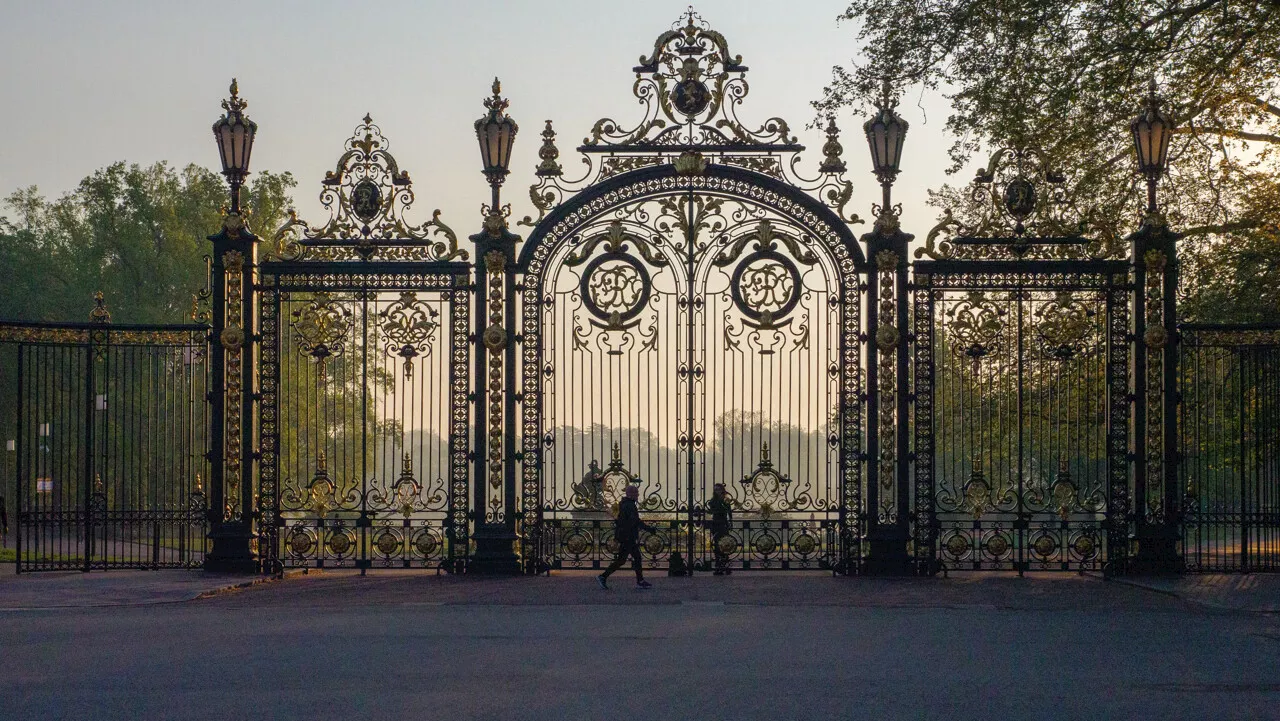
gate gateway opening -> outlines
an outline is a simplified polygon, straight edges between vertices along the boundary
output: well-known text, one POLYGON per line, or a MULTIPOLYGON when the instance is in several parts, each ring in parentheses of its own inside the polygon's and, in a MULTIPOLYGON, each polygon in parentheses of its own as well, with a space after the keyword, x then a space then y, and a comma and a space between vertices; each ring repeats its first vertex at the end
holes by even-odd
POLYGON ((408 173, 399 169, 378 127, 366 116, 324 184, 320 199, 332 216, 324 226, 313 227, 295 217, 279 231, 260 265, 261 405, 259 487, 261 523, 259 545, 266 567, 383 567, 464 570, 469 553, 470 339, 470 267, 453 231, 436 216, 416 227, 402 217, 414 198, 408 173))
POLYGON ((862 326, 864 257, 843 213, 852 194, 833 121, 818 176, 808 180, 795 175, 800 147, 783 119, 771 118, 753 132, 736 115, 748 91, 741 57, 730 54, 726 40, 691 11, 640 60, 634 92, 647 114, 629 131, 610 119, 600 120, 579 150, 590 168, 578 182, 564 181, 550 120, 543 133, 542 163, 531 195, 540 213, 517 261, 522 348, 520 358, 523 543, 529 570, 602 567, 614 554, 611 514, 626 484, 639 484, 641 510, 658 530, 641 539, 646 564, 675 571, 709 568, 717 553, 736 568, 844 568, 860 558, 866 403, 862 326), (730 533, 711 538, 706 505, 720 483, 735 509, 730 533))

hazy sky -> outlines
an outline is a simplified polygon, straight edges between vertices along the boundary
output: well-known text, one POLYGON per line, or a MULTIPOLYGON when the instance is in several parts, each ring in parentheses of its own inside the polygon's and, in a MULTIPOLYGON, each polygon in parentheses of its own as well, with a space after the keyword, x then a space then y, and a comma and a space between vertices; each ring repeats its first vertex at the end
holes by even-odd
MULTIPOLYGON (((499 75, 520 129, 504 200, 512 202, 516 219, 532 211, 525 189, 533 181, 543 119, 554 119, 567 177, 576 177, 580 162, 572 151, 597 119, 607 115, 630 127, 641 115, 631 91, 634 63, 685 9, 687 2, 598 0, 374 2, 81 2, 0 0, 0 94, 8 106, 0 118, 0 195, 34 183, 49 197, 71 190, 83 176, 114 161, 218 164, 211 129, 232 76, 238 77, 249 115, 260 125, 251 169, 293 172, 300 183, 294 195, 302 215, 317 224, 325 219, 316 198, 324 171, 332 168, 346 139, 367 111, 391 141, 390 149, 414 180, 417 202, 411 220, 424 221, 437 206, 460 235, 479 229, 479 205, 487 198, 472 127, 493 77, 499 75)), ((856 53, 853 28, 835 24, 844 0, 807 0, 781 3, 758 0, 702 0, 695 7, 744 59, 751 91, 739 114, 749 126, 775 115, 786 118, 807 146, 808 171, 821 159, 822 133, 805 129, 833 65, 844 64, 856 53)), ((895 198, 906 205, 905 229, 923 237, 937 214, 924 206, 925 190, 946 181, 945 100, 911 95, 899 111, 911 124, 895 198)), ((838 117, 861 216, 879 199, 861 127, 864 117, 838 117)))

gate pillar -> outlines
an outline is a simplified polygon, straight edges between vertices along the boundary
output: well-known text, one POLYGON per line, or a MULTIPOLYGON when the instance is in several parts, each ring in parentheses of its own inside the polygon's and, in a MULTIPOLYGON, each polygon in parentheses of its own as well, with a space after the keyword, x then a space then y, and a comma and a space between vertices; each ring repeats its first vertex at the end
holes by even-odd
POLYGON ((211 548, 204 561, 205 570, 228 572, 259 572, 260 568, 254 522, 254 455, 253 440, 257 364, 255 320, 258 316, 255 287, 258 261, 258 238, 247 228, 237 207, 224 215, 222 231, 208 238, 212 241, 213 331, 210 343, 211 369, 210 499, 209 512, 211 548))
POLYGON ((1178 478, 1177 381, 1179 360, 1176 309, 1178 270, 1176 251, 1177 234, 1170 229, 1162 215, 1152 209, 1146 214, 1138 231, 1131 236, 1135 289, 1134 296, 1134 418, 1135 428, 1134 509, 1137 551, 1127 571, 1146 574, 1176 573, 1182 571, 1182 558, 1178 548, 1181 507, 1178 478))
POLYGON ((912 558, 908 551, 911 517, 909 464, 909 389, 908 280, 908 243, 915 237, 900 230, 899 209, 885 206, 879 209, 873 231, 863 237, 873 268, 868 281, 869 306, 867 315, 872 341, 869 345, 874 355, 867 362, 868 416, 867 452, 875 470, 867 486, 866 507, 869 551, 865 563, 865 573, 876 575, 901 575, 913 573, 912 558))
POLYGON ((522 570, 514 546, 518 539, 516 532, 515 459, 515 382, 516 351, 512 329, 515 323, 514 250, 518 236, 509 231, 504 210, 497 207, 486 205, 484 231, 470 237, 476 247, 475 286, 475 310, 479 335, 474 344, 475 386, 474 493, 475 553, 469 568, 472 573, 517 574, 522 570))
POLYGON ((474 520, 476 548, 469 570, 482 573, 515 574, 522 572, 517 554, 515 468, 518 459, 515 441, 516 386, 515 311, 515 244, 520 238, 508 229, 509 206, 502 206, 499 191, 509 171, 510 151, 519 126, 505 113, 510 103, 500 95, 501 85, 495 77, 491 97, 483 101, 487 113, 475 122, 485 175, 492 192, 490 204, 482 206, 483 230, 469 238, 476 244, 475 286, 476 320, 479 337, 474 345, 476 389, 474 454, 475 464, 474 520))

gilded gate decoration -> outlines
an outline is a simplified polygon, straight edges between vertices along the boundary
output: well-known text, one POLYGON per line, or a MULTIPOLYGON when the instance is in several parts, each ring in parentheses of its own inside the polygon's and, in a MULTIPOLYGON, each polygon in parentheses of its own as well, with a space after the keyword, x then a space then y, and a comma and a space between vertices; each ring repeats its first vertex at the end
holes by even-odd
POLYGON ((610 556, 607 471, 629 474, 640 487, 642 512, 659 529, 642 543, 646 562, 679 572, 709 565, 712 555, 702 513, 715 483, 724 483, 736 511, 732 532, 720 542, 740 568, 842 568, 860 559, 865 412, 860 277, 866 262, 848 227, 860 220, 846 211, 853 192, 840 157, 839 130, 831 122, 821 167, 813 179, 797 176, 801 150, 785 120, 774 117, 751 129, 737 114, 748 92, 742 56, 731 54, 728 41, 690 10, 641 58, 633 91, 646 115, 631 127, 606 117, 595 124, 579 148, 588 167, 582 178, 566 181, 550 120, 542 134, 538 180, 529 193, 539 214, 520 223, 533 228, 518 261, 525 280, 519 302, 521 325, 522 540, 528 568, 597 567, 610 556))
POLYGON ((414 200, 409 172, 400 169, 378 127, 366 115, 336 166, 324 179, 320 199, 332 216, 322 227, 308 225, 291 212, 261 266, 261 383, 260 544, 266 566, 416 567, 462 571, 469 556, 469 480, 471 292, 466 252, 436 212, 428 222, 414 226, 402 216, 414 200))
POLYGON ((1082 570, 1121 567, 1128 542, 1130 306, 1133 290, 1128 263, 1117 257, 1124 249, 1090 236, 1063 200, 1063 177, 1048 168, 1040 154, 1017 149, 1000 151, 974 181, 967 223, 948 212, 918 251, 914 271, 915 336, 916 554, 923 569, 1082 570))
POLYGON ((890 82, 865 127, 883 197, 861 239, 839 125, 828 117, 812 175, 791 125, 779 116, 747 123, 745 58, 691 8, 640 56, 631 90, 643 113, 632 123, 602 117, 574 149, 586 169, 568 178, 552 120, 542 127, 523 241, 509 226, 513 210, 500 199, 517 127, 496 80, 476 129, 492 198, 467 250, 437 210, 420 222, 407 219, 415 191, 378 125, 366 114, 319 185, 326 221, 312 225, 293 212, 269 239, 254 235, 239 207, 254 132, 234 83, 215 131, 232 197, 186 325, 127 325, 99 293, 86 323, 0 323, 0 350, 16 384, 1 412, 14 431, 19 571, 175 567, 277 572, 287 567, 412 568, 460 573, 514 573, 602 567, 618 548, 612 529, 620 498, 633 487, 651 530, 640 539, 645 564, 679 574, 703 572, 725 558, 736 569, 821 569, 843 574, 927 574, 962 570, 1147 572, 1280 570, 1280 326, 1182 323, 1178 318, 1179 236, 1159 212, 1154 165, 1145 162, 1149 204, 1134 234, 1092 225, 1047 153, 1022 146, 999 149, 942 216, 917 246, 891 197, 906 123, 896 116, 890 82), (708 502, 719 485, 734 512, 727 532, 711 535, 708 502))

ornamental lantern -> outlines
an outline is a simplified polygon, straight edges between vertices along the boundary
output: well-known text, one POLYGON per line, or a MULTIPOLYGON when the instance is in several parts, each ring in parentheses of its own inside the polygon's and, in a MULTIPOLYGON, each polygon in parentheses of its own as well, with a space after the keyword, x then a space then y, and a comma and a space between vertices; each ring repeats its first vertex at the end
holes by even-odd
POLYGON ((877 104, 877 114, 864 124, 864 130, 870 147, 874 172, 881 184, 891 184, 898 173, 903 144, 909 124, 894 112, 895 103, 890 94, 890 86, 886 81, 881 99, 877 104))
POLYGON ((233 188, 233 204, 235 203, 238 189, 249 172, 250 157, 257 126, 242 113, 247 103, 238 97, 238 84, 234 78, 230 87, 231 97, 221 103, 226 113, 213 126, 213 132, 217 142, 224 175, 233 188))
POLYGON ((1174 125, 1168 116, 1160 110, 1154 79, 1150 84, 1145 106, 1138 116, 1132 121, 1130 126, 1137 154, 1139 171, 1151 182, 1157 181, 1163 174, 1167 166, 1170 139, 1174 129, 1174 125))
POLYGON ((519 126, 504 112, 510 103, 500 96, 501 88, 499 80, 495 78, 492 87, 493 96, 483 101, 488 113, 475 122, 475 129, 482 156, 483 170, 490 184, 496 187, 502 183, 509 171, 513 141, 519 126))

